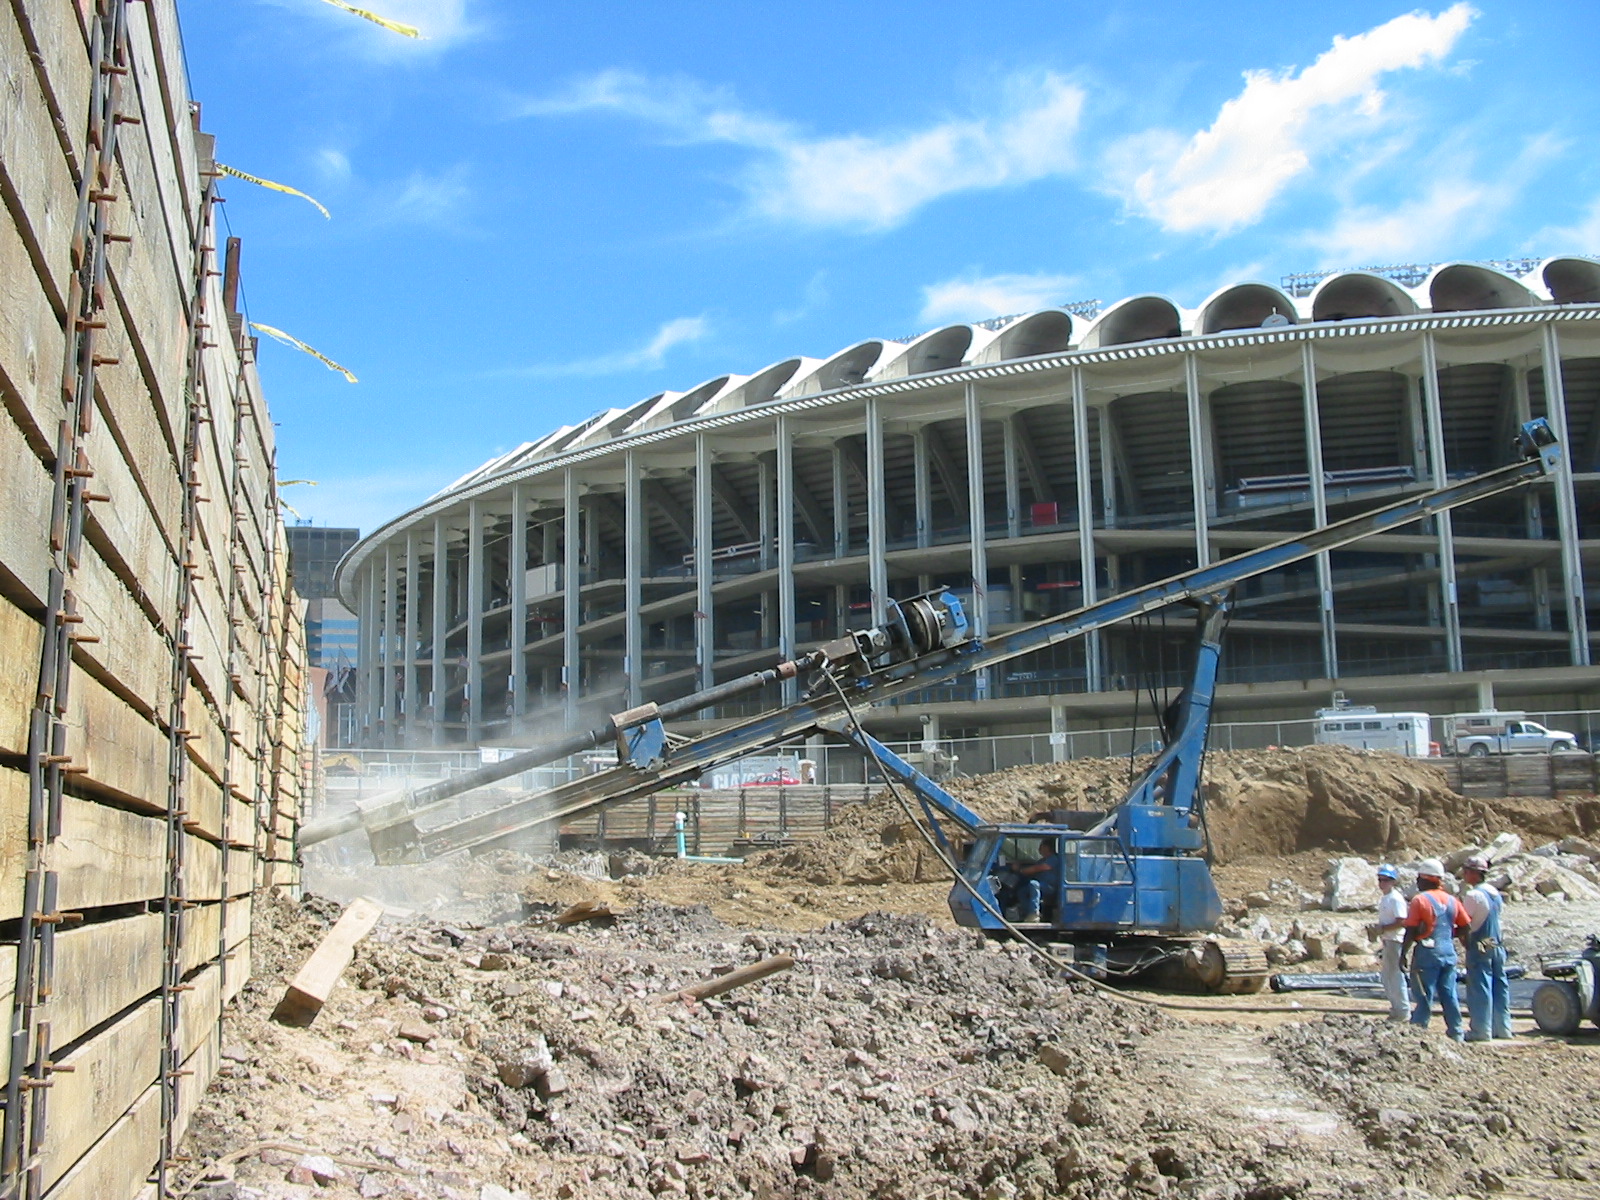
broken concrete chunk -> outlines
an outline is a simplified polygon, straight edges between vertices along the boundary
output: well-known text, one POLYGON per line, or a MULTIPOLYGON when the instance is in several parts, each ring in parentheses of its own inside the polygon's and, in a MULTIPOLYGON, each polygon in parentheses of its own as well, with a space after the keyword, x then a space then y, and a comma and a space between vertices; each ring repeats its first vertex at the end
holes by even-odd
POLYGON ((1484 854, 1492 864, 1521 853, 1523 848, 1523 842, 1520 836, 1509 832, 1501 832, 1484 849, 1484 854))
POLYGON ((1057 1076, 1068 1076, 1074 1073, 1075 1060, 1068 1052, 1058 1045, 1048 1043, 1039 1048, 1039 1061, 1057 1076))
POLYGON ((535 1087, 541 1098, 547 1100, 565 1093, 569 1088, 568 1080, 563 1070, 557 1066, 553 1066, 535 1081, 535 1087))
POLYGON ((502 1082, 511 1087, 527 1087, 535 1084, 556 1066, 544 1036, 536 1033, 530 1042, 510 1052, 496 1058, 497 1073, 502 1082))
POLYGON ((331 1157, 325 1155, 305 1154, 289 1172, 289 1181, 294 1183, 326 1185, 341 1181, 345 1178, 346 1172, 336 1164, 331 1157))
POLYGON ((1381 895, 1377 885, 1374 865, 1361 857, 1344 857, 1330 860, 1325 873, 1323 907, 1330 911, 1355 911, 1376 908, 1381 895))
POLYGON ((425 1043, 435 1037, 435 1032, 430 1026, 415 1018, 407 1018, 400 1023, 396 1036, 400 1038, 418 1044, 425 1043))

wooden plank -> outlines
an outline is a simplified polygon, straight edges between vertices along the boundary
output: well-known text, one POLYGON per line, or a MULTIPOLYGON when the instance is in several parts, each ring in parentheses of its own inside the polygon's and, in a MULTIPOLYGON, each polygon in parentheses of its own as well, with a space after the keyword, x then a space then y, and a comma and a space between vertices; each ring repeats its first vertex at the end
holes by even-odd
POLYGON ((45 1188, 53 1185, 132 1106, 159 1075, 162 1018, 159 997, 153 997, 129 1011, 108 1028, 58 1060, 71 1071, 54 1074, 46 1109, 46 1134, 42 1165, 45 1188))
POLYGON ((47 1009, 55 1043, 69 1043, 91 1028, 160 989, 164 921, 160 913, 145 913, 121 919, 57 931, 55 942, 54 995, 47 1009))
POLYGON ((53 309, 63 311, 70 257, 69 245, 77 210, 77 188, 67 167, 24 40, 11 5, 0 6, 0 94, 5 97, 5 120, 0 122, 0 188, 10 193, 20 205, 22 234, 49 285, 53 309))
MULTIPOLYGON (((166 821, 162 818, 134 813, 68 795, 62 802, 62 831, 51 850, 51 864, 58 876, 59 906, 68 912, 153 899, 164 895, 166 884, 166 821)), ((26 865, 27 776, 19 770, 0 769, 0 919, 10 920, 20 916, 22 883, 26 865)), ((199 873, 196 883, 214 896, 220 892, 219 863, 208 868, 206 853, 216 856, 218 848, 196 837, 188 842, 199 873)))
POLYGON ((67 749, 75 766, 83 767, 82 786, 95 785, 129 802, 152 808, 166 808, 169 794, 168 762, 169 750, 167 735, 87 672, 76 672, 69 698, 67 749))
POLYGON ((203 1041, 183 1062, 183 1069, 189 1073, 177 1080, 174 1132, 175 1141, 182 1138, 220 1064, 221 1030, 213 1025, 203 1041))
POLYGON ((153 1170, 160 1152, 161 1130, 161 1090, 153 1084, 133 1105, 46 1194, 46 1200, 120 1200, 133 1195, 153 1170))
POLYGON ((82 111, 92 83, 92 72, 82 28, 71 6, 60 4, 34 4, 18 14, 19 25, 38 54, 38 73, 42 73, 43 97, 57 127, 58 140, 66 138, 65 156, 71 176, 78 179, 86 153, 87 124, 82 119, 82 111))
POLYGON ((213 963, 185 981, 191 989, 183 994, 179 1004, 179 1044, 182 1057, 189 1057, 217 1027, 220 1020, 222 1001, 222 970, 220 964, 213 963))
POLYGON ((0 645, 6 649, 0 656, 0 752, 19 755, 26 752, 29 722, 36 695, 42 636, 42 630, 37 621, 0 596, 0 645))
POLYGON ((288 1025, 309 1025, 324 1005, 340 976, 353 957, 355 945, 370 932, 382 915, 382 907, 377 902, 362 898, 352 902, 291 981, 273 1014, 273 1019, 288 1025))

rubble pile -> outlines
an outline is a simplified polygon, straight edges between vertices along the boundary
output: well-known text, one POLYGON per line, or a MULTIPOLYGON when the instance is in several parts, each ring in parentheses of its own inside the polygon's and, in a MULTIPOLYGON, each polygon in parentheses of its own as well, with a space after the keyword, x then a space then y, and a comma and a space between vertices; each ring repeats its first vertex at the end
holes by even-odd
MULTIPOLYGON (((1372 1178, 1370 1169, 1341 1165, 1328 1147, 1282 1143, 1281 1130, 1220 1118, 1194 1087, 1234 1088, 1226 1076, 1177 1089, 1157 1069, 1172 1020, 1156 1010, 1048 977, 1026 951, 939 928, 922 918, 873 913, 814 932, 777 936, 731 929, 703 909, 642 903, 610 924, 476 928, 414 922, 379 927, 312 1028, 286 1029, 266 1021, 270 995, 231 1017, 222 1073, 197 1117, 186 1152, 241 1200, 344 1196, 501 1200, 554 1197, 957 1197, 973 1200, 1121 1195, 1272 1196, 1342 1194, 1372 1178), (715 999, 689 1003, 675 995, 686 985, 778 951, 794 955, 795 968, 715 999)), ((279 910, 274 919, 296 942, 321 925, 311 914, 279 910)))
POLYGON ((1557 1041, 1518 1047, 1513 1070, 1504 1056, 1461 1053, 1422 1030, 1349 1016, 1330 1016, 1318 1021, 1285 1026, 1265 1039, 1282 1069, 1342 1114, 1393 1166, 1393 1182, 1428 1189, 1425 1194, 1467 1194, 1568 1195, 1555 1180, 1591 1185, 1600 1180, 1600 1145, 1592 1138, 1592 1123, 1576 1118, 1595 1112, 1600 1095, 1585 1055, 1575 1055, 1557 1041))

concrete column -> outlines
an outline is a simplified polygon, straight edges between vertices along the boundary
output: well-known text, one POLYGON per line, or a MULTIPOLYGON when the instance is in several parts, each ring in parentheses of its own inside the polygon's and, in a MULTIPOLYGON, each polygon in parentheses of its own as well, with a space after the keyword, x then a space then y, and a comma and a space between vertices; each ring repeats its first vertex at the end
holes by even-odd
POLYGON ((1209 522, 1215 495, 1213 474, 1206 448, 1209 440, 1207 434, 1208 419, 1200 388, 1197 355, 1188 352, 1184 357, 1187 415, 1197 565, 1203 567, 1211 564, 1211 551, 1209 543, 1209 522))
POLYGON ((559 523, 548 518, 541 523, 541 564, 547 564, 554 563, 560 551, 559 547, 561 527, 559 523))
POLYGON ((578 475, 572 467, 567 467, 563 477, 564 524, 564 549, 562 577, 563 607, 563 652, 562 681, 564 692, 564 715, 567 729, 575 729, 579 722, 579 705, 581 686, 580 638, 582 572, 581 568, 582 518, 578 475))
POLYGON ((834 558, 844 558, 848 552, 849 524, 848 491, 842 450, 836 441, 832 448, 833 516, 834 526, 834 558))
POLYGON ((1003 422, 1003 450, 1007 537, 1013 539, 1021 537, 1021 502, 1017 418, 1015 413, 1010 413, 1003 422))
POLYGON ((626 707, 633 708, 642 703, 641 681, 643 673, 642 581, 645 571, 645 526, 642 493, 642 478, 636 450, 629 448, 624 455, 625 585, 625 648, 626 707))
POLYGON ((770 456, 763 454, 757 460, 758 490, 759 554, 760 569, 764 571, 772 569, 775 556, 774 529, 774 492, 775 486, 773 461, 770 456))
MULTIPOLYGON (((778 643, 781 660, 787 661, 796 656, 795 517, 792 417, 781 413, 776 419, 775 435, 776 453, 778 596, 778 643)), ((782 683, 783 703, 792 703, 798 699, 798 680, 790 679, 782 683)))
POLYGON ((508 565, 508 590, 510 601, 510 659, 508 685, 511 690, 511 715, 518 718, 526 714, 529 685, 526 656, 528 607, 527 602, 527 500, 522 483, 513 483, 511 490, 512 513, 508 565))
POLYGON ((397 665, 397 589, 395 577, 394 544, 391 539, 385 542, 383 558, 383 580, 381 589, 382 619, 380 708, 379 715, 383 728, 383 746, 390 747, 397 745, 396 696, 395 676, 397 665))
MULTIPOLYGON (((1454 672, 1462 671, 1463 666, 1452 515, 1448 510, 1435 517, 1440 573, 1440 597, 1444 622, 1448 670, 1454 672)), ((1449 481, 1445 453, 1435 340, 1432 331, 1424 331, 1422 338, 1422 389, 1432 486, 1439 489, 1449 481)))
POLYGON ((1115 528, 1117 521, 1115 455, 1110 405, 1106 404, 1100 410, 1098 449, 1100 461, 1102 490, 1101 503, 1102 507, 1101 526, 1107 529, 1115 528))
POLYGON ((415 746, 418 732, 419 699, 418 665, 417 660, 420 613, 420 570, 419 537, 416 526, 407 529, 405 559, 405 604, 402 639, 403 643, 403 673, 402 688, 403 734, 401 745, 415 746))
POLYGON ((447 742, 444 724, 447 704, 448 686, 445 663, 445 650, 448 625, 448 546, 446 525, 443 516, 436 516, 433 525, 433 566, 431 622, 430 703, 431 743, 437 747, 447 742))
POLYGON ((485 586, 484 515, 481 500, 471 499, 468 505, 468 523, 466 646, 467 667, 465 703, 468 745, 476 745, 481 737, 484 716, 483 693, 483 619, 485 586))
POLYGON ((931 479, 931 467, 926 426, 920 425, 913 432, 914 499, 916 534, 916 543, 919 548, 928 548, 932 543, 931 479))
POLYGON ((1480 680, 1476 682, 1477 710, 1481 712, 1489 712, 1496 711, 1496 704, 1493 680, 1480 680))
POLYGON ((370 564, 358 574, 357 581, 358 625, 357 682, 358 743, 371 746, 375 722, 376 661, 375 646, 376 639, 375 570, 370 564))
POLYGON ((876 396, 869 396, 865 401, 868 522, 868 564, 872 619, 874 625, 882 625, 887 617, 888 589, 887 556, 887 520, 885 500, 886 480, 884 438, 880 401, 876 396))
POLYGON ((700 432, 696 437, 696 459, 694 493, 694 550, 697 587, 697 609, 695 615, 695 651, 699 674, 699 689, 712 687, 715 680, 715 641, 713 583, 711 557, 713 530, 713 499, 711 482, 712 462, 711 449, 706 434, 700 432))
MULTIPOLYGON (((1098 602, 1098 580, 1086 394, 1082 368, 1074 368, 1072 374, 1072 400, 1074 452, 1079 539, 1079 568, 1083 605, 1098 602)), ((1085 636, 1086 687, 1089 692, 1103 691, 1102 648, 1101 631, 1095 630, 1085 636)), ((1104 435, 1106 422, 1102 413, 1101 428, 1104 435)))
POLYGON ((1066 707, 1054 704, 1050 709, 1051 731, 1051 761, 1056 762, 1064 762, 1070 759, 1068 740, 1068 725, 1066 707))
MULTIPOLYGON (((1313 346, 1309 341, 1302 344, 1302 381, 1306 450, 1314 526, 1321 527, 1328 523, 1326 485, 1320 424, 1320 412, 1313 346)), ((1324 675, 1335 680, 1339 673, 1330 554, 1322 551, 1315 559, 1318 588, 1324 675)))
MULTIPOLYGON (((1550 570, 1543 566, 1535 566, 1530 571, 1534 610, 1533 615, 1535 628, 1545 632, 1553 629, 1550 570)), ((1543 515, 1538 488, 1524 488, 1521 497, 1524 514, 1524 535, 1531 540, 1541 540, 1545 537, 1543 515)), ((1522 369, 1512 368, 1512 403, 1515 423, 1519 426, 1531 419, 1530 388, 1529 371, 1522 369)))
POLYGON ((1561 464, 1553 479, 1561 553, 1562 589, 1569 636, 1569 650, 1572 665, 1590 665, 1585 592, 1579 542, 1580 534, 1572 475, 1572 445, 1570 440, 1558 333, 1553 323, 1546 323, 1542 330, 1542 360, 1546 410, 1551 426, 1563 449, 1561 464))
MULTIPOLYGON (((965 417, 967 449, 969 524, 973 611, 970 616, 974 637, 984 638, 988 632, 987 592, 988 584, 981 406, 977 386, 968 382, 965 386, 965 417)), ((977 699, 987 699, 990 693, 991 676, 988 668, 973 673, 977 699)))

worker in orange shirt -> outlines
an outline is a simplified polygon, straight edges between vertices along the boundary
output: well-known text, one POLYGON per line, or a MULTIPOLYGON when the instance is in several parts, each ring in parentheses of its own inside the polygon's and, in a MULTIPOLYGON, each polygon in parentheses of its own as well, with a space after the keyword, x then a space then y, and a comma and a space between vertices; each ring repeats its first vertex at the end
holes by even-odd
POLYGON ((1455 1041, 1463 1041, 1464 1033, 1456 979, 1458 960, 1455 939, 1465 937, 1471 921, 1463 905, 1441 887, 1445 868, 1438 859, 1428 859, 1419 864, 1416 895, 1411 899, 1405 920, 1406 934, 1402 949, 1402 966, 1409 951, 1413 1005, 1410 1023, 1425 1028, 1429 1022, 1433 1000, 1437 997, 1441 1006, 1448 1036, 1455 1041))

